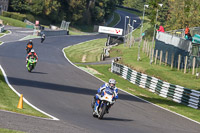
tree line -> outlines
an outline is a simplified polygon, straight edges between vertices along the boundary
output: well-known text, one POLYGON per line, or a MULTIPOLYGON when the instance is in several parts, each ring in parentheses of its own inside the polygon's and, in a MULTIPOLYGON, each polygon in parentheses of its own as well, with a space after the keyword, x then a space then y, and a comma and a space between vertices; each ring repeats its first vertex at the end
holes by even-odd
POLYGON ((149 6, 149 8, 147 8, 145 15, 148 15, 152 28, 157 22, 157 25, 162 25, 164 26, 166 30, 170 30, 181 29, 186 27, 186 25, 190 27, 199 27, 200 23, 200 21, 198 21, 200 17, 200 1, 198 0, 123 0, 123 5, 128 7, 137 9, 141 11, 143 11, 144 7, 144 4, 148 4, 149 6), (156 14, 158 8, 158 19, 156 23, 156 14), (157 4, 161 3, 164 5, 161 7, 157 4))
POLYGON ((46 18, 47 19, 53 23, 59 23, 63 20, 70 21, 72 25, 73 24, 97 24, 102 23, 112 15, 116 7, 116 4, 119 4, 121 0, 10 0, 9 3, 9 11, 14 12, 18 12, 24 14, 30 14, 34 16, 38 16, 42 18, 46 18))

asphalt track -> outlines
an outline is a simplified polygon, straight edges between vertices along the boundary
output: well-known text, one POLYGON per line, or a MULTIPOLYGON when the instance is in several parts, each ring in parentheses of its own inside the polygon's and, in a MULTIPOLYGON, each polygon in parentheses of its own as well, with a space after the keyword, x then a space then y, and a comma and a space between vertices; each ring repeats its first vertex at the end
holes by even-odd
MULTIPOLYGON (((103 84, 101 81, 86 73, 70 64, 65 58, 62 52, 62 48, 82 42, 94 39, 105 37, 105 35, 90 35, 88 36, 70 36, 48 37, 42 45, 39 39, 34 39, 34 48, 39 57, 38 63, 35 70, 31 73, 27 72, 25 65, 25 59, 26 55, 25 50, 26 41, 22 41, 6 43, 0 46, 0 63, 4 69, 12 86, 20 93, 22 93, 27 100, 42 110, 56 117, 61 120, 81 128, 89 132, 95 132, 99 133, 104 132, 115 133, 113 132, 134 133, 200 133, 200 125, 177 115, 157 107, 121 91, 119 91, 119 99, 111 109, 109 114, 106 115, 102 121, 92 117, 92 110, 90 104, 92 98, 96 92, 97 88, 103 84)), ((124 23, 120 22, 116 27, 123 27, 124 23)), ((128 13, 120 12, 123 18, 128 13)))

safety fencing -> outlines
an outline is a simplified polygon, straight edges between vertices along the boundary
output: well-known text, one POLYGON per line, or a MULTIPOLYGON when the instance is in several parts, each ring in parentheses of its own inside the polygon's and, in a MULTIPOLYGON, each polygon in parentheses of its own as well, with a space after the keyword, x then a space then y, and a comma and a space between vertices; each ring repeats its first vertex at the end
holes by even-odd
POLYGON ((162 97, 169 98, 178 103, 180 103, 196 109, 199 109, 200 107, 200 91, 198 91, 182 87, 182 86, 171 84, 167 82, 161 80, 136 71, 131 69, 125 65, 119 64, 113 61, 112 64, 111 68, 111 72, 115 73, 121 76, 132 83, 137 85, 143 88, 147 88, 150 91, 155 93, 162 97))

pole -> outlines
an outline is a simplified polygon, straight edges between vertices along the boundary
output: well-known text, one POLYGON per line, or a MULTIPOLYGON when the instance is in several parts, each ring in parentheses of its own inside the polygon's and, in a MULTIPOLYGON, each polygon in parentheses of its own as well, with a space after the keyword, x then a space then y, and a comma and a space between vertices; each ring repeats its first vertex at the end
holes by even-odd
POLYGON ((144 4, 143 17, 141 25, 140 36, 141 37, 138 47, 138 56, 137 61, 141 60, 140 59, 140 47, 142 40, 142 34, 143 24, 145 11, 145 6, 144 4))
MULTIPOLYGON (((157 8, 156 18, 156 22, 155 23, 153 36, 152 41, 151 49, 153 49, 154 42, 155 34, 156 25, 158 14, 158 10, 157 8)), ((152 59, 151 57, 150 64, 151 64, 152 59)))

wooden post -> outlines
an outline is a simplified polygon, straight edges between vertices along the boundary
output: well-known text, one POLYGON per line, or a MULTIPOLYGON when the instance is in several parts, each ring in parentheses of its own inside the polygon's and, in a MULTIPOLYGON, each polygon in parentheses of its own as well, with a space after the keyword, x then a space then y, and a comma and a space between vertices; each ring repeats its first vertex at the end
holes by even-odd
POLYGON ((178 60, 178 72, 180 69, 180 65, 181 59, 181 55, 179 53, 178 60))
POLYGON ((161 65, 162 61, 162 57, 163 53, 161 49, 160 54, 160 61, 159 65, 161 65))
POLYGON ((195 69, 196 59, 197 58, 193 57, 193 66, 192 75, 194 75, 195 69))
POLYGON ((143 50, 142 48, 143 53, 145 53, 146 41, 146 39, 143 44, 143 50))
POLYGON ((150 57, 151 55, 151 47, 149 43, 148 46, 148 52, 147 56, 150 57))
POLYGON ((155 61, 155 65, 157 61, 158 51, 158 50, 156 50, 155 61))
POLYGON ((171 69, 173 69, 174 57, 174 52, 171 57, 171 69))
POLYGON ((146 49, 146 54, 148 57, 149 49, 149 44, 147 42, 146 49))
POLYGON ((186 73, 187 63, 188 57, 186 55, 185 60, 185 64, 184 69, 184 73, 186 73))
POLYGON ((168 51, 166 51, 165 60, 165 67, 167 65, 168 55, 168 51))
POLYGON ((151 54, 150 56, 152 60, 151 64, 152 63, 153 63, 154 51, 154 49, 151 49, 151 54))

